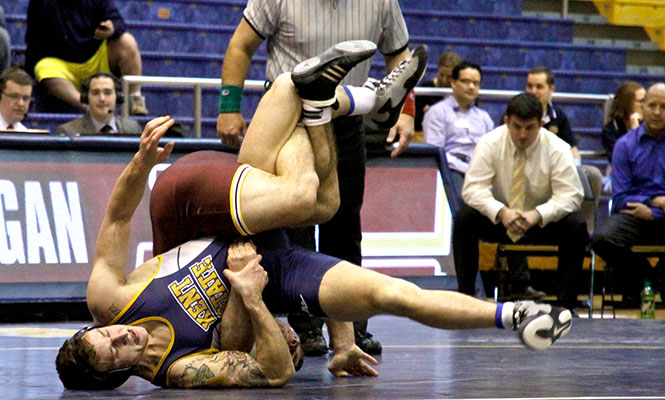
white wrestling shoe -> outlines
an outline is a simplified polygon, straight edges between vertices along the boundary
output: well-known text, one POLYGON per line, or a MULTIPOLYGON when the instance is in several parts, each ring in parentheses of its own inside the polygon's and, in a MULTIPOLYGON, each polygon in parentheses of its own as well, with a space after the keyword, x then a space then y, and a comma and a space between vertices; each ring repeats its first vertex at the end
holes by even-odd
POLYGON ((570 331, 572 324, 572 314, 568 309, 557 307, 553 307, 547 304, 541 304, 530 301, 522 301, 514 303, 513 320, 514 329, 518 330, 518 334, 522 342, 531 349, 536 351, 548 349, 556 340, 565 335, 570 331))
POLYGON ((365 123, 372 129, 389 129, 393 127, 399 118, 403 106, 410 91, 415 87, 425 74, 428 57, 428 51, 427 46, 421 45, 414 50, 408 58, 404 60, 388 75, 379 81, 371 78, 363 85, 375 91, 376 95, 376 103, 372 111, 365 116, 365 123))

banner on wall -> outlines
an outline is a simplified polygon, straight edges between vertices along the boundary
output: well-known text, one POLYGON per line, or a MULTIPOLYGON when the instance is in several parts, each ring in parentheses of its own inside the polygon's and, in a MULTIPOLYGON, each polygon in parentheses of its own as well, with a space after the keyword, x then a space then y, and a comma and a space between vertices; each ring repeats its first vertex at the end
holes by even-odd
MULTIPOLYGON (((0 163, 0 283, 87 282, 92 266, 96 237, 103 218, 107 202, 115 181, 131 158, 134 152, 119 153, 68 151, 20 151, 0 150, 0 163)), ((433 276, 451 274, 454 270, 450 256, 451 217, 440 175, 434 158, 407 158, 398 160, 373 159, 369 161, 366 179, 365 200, 362 212, 363 236, 363 266, 394 275, 420 275, 433 276)), ((152 256, 151 231, 148 210, 150 189, 159 173, 171 164, 161 164, 153 169, 141 203, 134 216, 127 257, 128 272, 152 256)), ((171 163, 181 155, 172 154, 171 163)))

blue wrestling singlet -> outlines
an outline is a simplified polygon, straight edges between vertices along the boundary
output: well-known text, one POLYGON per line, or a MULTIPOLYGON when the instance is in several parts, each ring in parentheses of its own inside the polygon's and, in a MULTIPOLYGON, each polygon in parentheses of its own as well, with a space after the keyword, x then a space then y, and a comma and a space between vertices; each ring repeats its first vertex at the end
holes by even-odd
MULTIPOLYGON (((214 329, 220 321, 227 303, 231 286, 221 271, 227 268, 228 242, 222 239, 202 239, 190 241, 174 248, 160 256, 160 264, 152 279, 118 315, 110 324, 135 325, 149 321, 160 321, 168 325, 172 332, 171 344, 161 360, 151 381, 155 385, 166 387, 168 371, 171 365, 181 358, 206 351, 211 349, 214 329)), ((262 256, 261 264, 268 274, 268 283, 263 292, 263 301, 272 313, 306 312, 318 316, 325 316, 318 300, 318 291, 324 274, 333 266, 339 263, 339 259, 291 245, 283 230, 262 233, 251 238, 262 256)))
POLYGON ((157 320, 166 323, 172 330, 171 344, 157 368, 150 382, 159 386, 167 386, 166 376, 169 366, 182 357, 209 350, 212 343, 214 329, 220 321, 229 296, 230 284, 221 271, 226 268, 227 244, 224 240, 193 240, 160 256, 160 264, 155 275, 147 285, 121 312, 111 323, 133 325, 144 322, 157 320))

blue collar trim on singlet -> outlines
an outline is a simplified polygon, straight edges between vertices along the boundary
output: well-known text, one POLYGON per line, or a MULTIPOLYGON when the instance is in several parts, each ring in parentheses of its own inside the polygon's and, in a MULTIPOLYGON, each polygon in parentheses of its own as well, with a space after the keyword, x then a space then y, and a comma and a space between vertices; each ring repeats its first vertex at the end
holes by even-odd
POLYGON ((156 321, 161 322, 167 325, 170 331, 170 340, 169 344, 167 348, 160 359, 158 364, 153 371, 153 372, 149 382, 153 382, 157 374, 160 370, 164 362, 170 353, 173 347, 175 340, 175 332, 173 327, 171 323, 166 319, 161 317, 154 316, 152 317, 146 317, 130 323, 127 325, 134 326, 139 325, 143 323, 156 321))

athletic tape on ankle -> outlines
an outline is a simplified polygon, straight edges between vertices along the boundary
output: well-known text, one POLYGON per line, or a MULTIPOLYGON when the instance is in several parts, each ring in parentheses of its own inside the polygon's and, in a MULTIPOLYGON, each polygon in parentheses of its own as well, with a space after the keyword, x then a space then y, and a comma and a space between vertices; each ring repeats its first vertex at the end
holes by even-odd
POLYGON ((415 118, 415 93, 413 89, 407 94, 407 95, 403 108, 401 112, 402 114, 406 114, 411 116, 415 118))
POLYGON ((500 329, 505 329, 502 322, 502 314, 503 304, 498 302, 497 307, 495 314, 495 325, 500 329))
POLYGON ((220 90, 219 109, 219 113, 236 113, 240 112, 241 103, 242 97, 242 88, 237 86, 231 85, 223 85, 220 90))

